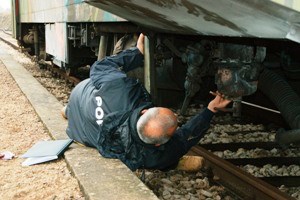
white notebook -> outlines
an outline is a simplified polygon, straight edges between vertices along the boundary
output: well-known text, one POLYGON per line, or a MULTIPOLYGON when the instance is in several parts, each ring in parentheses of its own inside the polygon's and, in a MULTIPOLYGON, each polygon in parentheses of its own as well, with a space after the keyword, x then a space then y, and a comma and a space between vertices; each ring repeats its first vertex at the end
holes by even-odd
POLYGON ((27 158, 22 164, 22 166, 28 166, 53 160, 58 159, 59 156, 70 146, 73 141, 74 140, 68 139, 64 139, 66 140, 61 140, 41 141, 37 142, 36 144, 29 149, 26 153, 21 156, 23 158, 27 158))

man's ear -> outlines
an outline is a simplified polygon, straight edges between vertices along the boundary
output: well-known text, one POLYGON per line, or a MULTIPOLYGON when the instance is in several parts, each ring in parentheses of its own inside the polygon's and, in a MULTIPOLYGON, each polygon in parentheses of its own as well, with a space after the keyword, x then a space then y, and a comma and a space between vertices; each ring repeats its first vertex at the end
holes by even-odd
POLYGON ((141 112, 142 116, 148 109, 143 109, 141 112))

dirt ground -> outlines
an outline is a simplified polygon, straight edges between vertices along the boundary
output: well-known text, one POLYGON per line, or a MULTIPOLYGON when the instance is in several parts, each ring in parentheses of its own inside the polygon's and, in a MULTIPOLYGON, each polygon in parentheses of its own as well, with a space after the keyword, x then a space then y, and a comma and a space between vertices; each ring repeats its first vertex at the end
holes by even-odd
POLYGON ((0 160, 0 200, 20 199, 24 200, 43 199, 84 199, 79 187, 77 180, 71 174, 63 158, 55 161, 27 167, 20 165, 25 159, 18 157, 23 154, 34 144, 39 140, 49 140, 51 139, 47 130, 37 116, 33 108, 10 75, 3 64, 0 59, 0 146, 0 152, 9 151, 15 154, 14 158, 10 160, 0 160))

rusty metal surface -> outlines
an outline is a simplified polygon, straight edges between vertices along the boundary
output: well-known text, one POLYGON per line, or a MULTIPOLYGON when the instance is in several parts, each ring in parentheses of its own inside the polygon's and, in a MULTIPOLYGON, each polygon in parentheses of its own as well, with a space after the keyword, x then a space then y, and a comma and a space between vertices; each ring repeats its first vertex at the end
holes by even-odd
POLYGON ((191 153, 194 154, 199 155, 205 158, 205 163, 206 167, 211 168, 215 180, 222 184, 227 188, 229 188, 237 194, 244 199, 249 199, 262 200, 260 199, 269 200, 284 200, 293 199, 293 198, 282 192, 278 189, 276 187, 272 186, 253 176, 244 171, 230 163, 218 157, 212 153, 201 147, 198 146, 191 149, 191 153))
POLYGON ((299 26, 300 18, 300 4, 292 0, 285 3, 278 0, 221 0, 137 0, 84 0, 88 3, 102 9, 110 12, 130 21, 134 22, 142 26, 165 32, 170 32, 184 34, 196 34, 218 36, 249 37, 265 38, 284 39, 289 39, 300 43, 300 30, 299 26))
POLYGON ((31 22, 35 23, 54 22, 60 22, 58 23, 67 22, 98 22, 102 21, 106 22, 115 21, 127 21, 120 17, 104 11, 100 9, 83 2, 83 0, 42 0, 44 1, 36 0, 14 0, 19 1, 20 21, 24 23, 31 22))

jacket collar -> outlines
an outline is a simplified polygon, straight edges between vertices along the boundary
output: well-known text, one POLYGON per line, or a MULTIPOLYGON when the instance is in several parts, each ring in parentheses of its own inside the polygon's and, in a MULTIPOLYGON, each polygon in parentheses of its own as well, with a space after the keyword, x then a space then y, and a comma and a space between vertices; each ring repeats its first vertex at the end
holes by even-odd
POLYGON ((133 112, 129 119, 131 135, 135 142, 139 143, 138 144, 150 149, 154 149, 163 151, 165 149, 165 145, 156 146, 152 144, 148 144, 142 141, 138 135, 137 131, 137 127, 136 126, 137 122, 141 115, 141 111, 144 109, 148 109, 154 106, 152 105, 154 104, 146 102, 148 103, 145 103, 141 106, 133 111, 133 112))
POLYGON ((145 109, 149 109, 149 108, 153 107, 152 103, 147 103, 149 102, 145 103, 141 106, 133 111, 131 115, 129 120, 130 126, 130 128, 131 134, 134 140, 139 144, 143 146, 152 148, 156 147, 156 146, 152 144, 148 144, 142 141, 138 135, 137 131, 137 127, 136 126, 137 122, 141 115, 141 111, 145 109))

